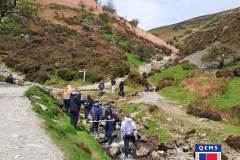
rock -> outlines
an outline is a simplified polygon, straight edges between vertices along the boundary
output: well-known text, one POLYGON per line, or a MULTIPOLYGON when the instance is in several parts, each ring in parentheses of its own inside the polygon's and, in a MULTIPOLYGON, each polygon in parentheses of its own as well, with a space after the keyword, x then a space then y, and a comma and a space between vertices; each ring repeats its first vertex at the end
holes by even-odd
POLYGON ((180 140, 175 141, 176 144, 179 148, 182 144, 183 145, 187 142, 183 139, 178 139, 180 140))
POLYGON ((142 125, 138 125, 137 123, 136 128, 137 131, 143 131, 147 129, 142 125))
POLYGON ((29 82, 24 82, 24 85, 31 85, 33 83, 29 82))
POLYGON ((187 145, 183 147, 183 152, 188 152, 189 150, 189 146, 187 145))
POLYGON ((163 151, 158 151, 158 153, 162 154, 166 153, 163 151))
POLYGON ((48 108, 44 105, 41 104, 37 102, 36 104, 40 106, 41 106, 42 110, 48 110, 48 108))
POLYGON ((176 149, 177 153, 181 153, 182 151, 178 148, 176 149))
POLYGON ((108 140, 107 136, 106 138, 104 134, 100 133, 99 136, 100 137, 95 137, 96 140, 100 143, 104 143, 108 141, 108 140))
POLYGON ((202 118, 197 121, 201 122, 205 120, 209 120, 206 118, 202 118))
POLYGON ((153 151, 150 156, 150 159, 153 160, 158 160, 160 157, 161 156, 160 153, 156 152, 158 151, 153 151))
POLYGON ((183 106, 181 105, 179 105, 178 108, 183 108, 183 106))
POLYGON ((31 96, 33 97, 40 100, 41 98, 41 97, 34 95, 31 96))
POLYGON ((167 119, 170 123, 172 120, 172 118, 167 118, 167 119))
POLYGON ((200 136, 203 137, 207 135, 206 133, 205 133, 200 136))
POLYGON ((114 147, 109 148, 106 153, 107 153, 108 156, 112 158, 114 158, 121 154, 121 153, 120 149, 114 146, 114 147))
POLYGON ((139 150, 133 150, 132 153, 134 156, 140 156, 141 157, 150 155, 149 154, 149 150, 146 148, 141 147, 139 150))

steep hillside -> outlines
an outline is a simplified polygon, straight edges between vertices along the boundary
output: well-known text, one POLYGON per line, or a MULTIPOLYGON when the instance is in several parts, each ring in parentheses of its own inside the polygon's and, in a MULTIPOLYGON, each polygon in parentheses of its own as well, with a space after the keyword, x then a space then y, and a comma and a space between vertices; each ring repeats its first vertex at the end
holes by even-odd
MULTIPOLYGON (((174 52, 178 52, 178 48, 177 50, 175 47, 168 44, 164 41, 158 38, 144 30, 138 27, 135 30, 136 34, 141 37, 145 38, 151 41, 156 44, 165 46, 170 49, 174 52)), ((39 2, 43 4, 47 4, 54 3, 64 5, 69 7, 80 8, 79 5, 79 0, 36 0, 39 2)), ((98 3, 93 0, 83 0, 87 7, 86 8, 87 11, 89 7, 91 7, 95 8, 93 12, 95 14, 103 13, 104 12, 102 9, 102 5, 98 3)), ((117 20, 121 23, 122 19, 116 14, 113 15, 117 16, 117 20)), ((127 22, 126 26, 130 28, 131 28, 131 25, 127 22)))
POLYGON ((228 18, 233 16, 240 12, 240 8, 230 10, 226 11, 208 15, 198 17, 191 19, 175 24, 152 29, 153 30, 149 30, 149 33, 151 33, 157 37, 165 41, 169 41, 172 40, 171 45, 173 41, 175 44, 180 43, 185 43, 192 37, 196 34, 212 29, 217 27, 219 23, 226 21, 228 18))

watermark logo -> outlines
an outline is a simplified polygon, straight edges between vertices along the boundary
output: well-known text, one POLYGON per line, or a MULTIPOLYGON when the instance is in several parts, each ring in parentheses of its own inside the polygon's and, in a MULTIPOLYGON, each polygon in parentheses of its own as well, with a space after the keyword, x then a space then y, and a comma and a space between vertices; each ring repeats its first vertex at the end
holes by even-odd
POLYGON ((221 160, 221 145, 215 145, 207 144, 201 145, 197 144, 196 146, 195 144, 195 160, 221 160))

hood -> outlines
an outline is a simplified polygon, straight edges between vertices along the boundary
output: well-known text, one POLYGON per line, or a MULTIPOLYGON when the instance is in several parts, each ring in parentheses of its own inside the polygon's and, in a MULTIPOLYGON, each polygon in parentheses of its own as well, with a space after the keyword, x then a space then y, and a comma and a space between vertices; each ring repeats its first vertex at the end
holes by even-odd
POLYGON ((112 115, 112 111, 110 107, 108 107, 105 112, 107 115, 107 112, 110 112, 112 115))
POLYGON ((129 121, 132 122, 134 120, 130 118, 126 118, 125 121, 129 121))

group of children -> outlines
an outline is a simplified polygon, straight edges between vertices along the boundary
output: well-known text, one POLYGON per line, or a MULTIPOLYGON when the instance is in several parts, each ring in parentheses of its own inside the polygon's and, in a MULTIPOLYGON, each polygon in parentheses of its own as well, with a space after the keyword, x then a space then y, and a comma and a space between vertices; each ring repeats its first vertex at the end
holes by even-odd
MULTIPOLYGON (((120 121, 119 116, 112 112, 112 111, 111 107, 108 107, 105 111, 105 113, 102 113, 102 109, 99 104, 99 100, 97 98, 94 102, 88 94, 86 98, 84 98, 80 93, 80 89, 78 88, 75 89, 75 92, 71 92, 71 87, 69 84, 64 92, 64 102, 65 108, 64 112, 68 112, 70 107, 70 113, 71 125, 72 125, 77 129, 76 127, 79 115, 81 104, 85 105, 84 106, 85 121, 87 122, 89 113, 91 114, 92 118, 92 126, 91 131, 93 136, 99 136, 98 127, 99 129, 99 123, 101 123, 101 121, 105 121, 105 135, 108 139, 108 145, 111 145, 114 141, 112 134, 116 129, 116 122, 120 121)), ((132 140, 133 144, 135 145, 136 149, 140 149, 140 147, 136 142, 136 140, 134 134, 134 130, 136 130, 136 126, 134 121, 131 119, 129 114, 124 114, 123 116, 123 120, 121 123, 121 138, 124 142, 124 147, 125 155, 127 158, 128 154, 129 140, 132 140)), ((122 83, 121 81, 120 85, 124 85, 123 81, 122 83)), ((120 91, 122 90, 120 87, 120 91)))

